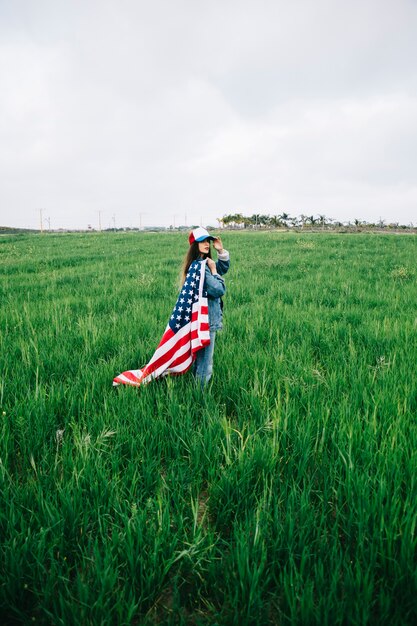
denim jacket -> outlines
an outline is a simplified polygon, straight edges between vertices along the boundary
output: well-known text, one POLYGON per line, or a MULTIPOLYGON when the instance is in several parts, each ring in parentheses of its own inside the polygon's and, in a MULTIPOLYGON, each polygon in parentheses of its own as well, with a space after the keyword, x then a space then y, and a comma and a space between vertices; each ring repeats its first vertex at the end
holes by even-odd
POLYGON ((222 254, 218 254, 218 259, 216 263, 217 275, 213 275, 206 264, 205 273, 204 288, 207 292, 208 302, 208 311, 210 331, 216 331, 222 329, 222 315, 221 298, 225 293, 226 289, 224 280, 221 276, 227 273, 230 266, 230 255, 225 249, 222 254))

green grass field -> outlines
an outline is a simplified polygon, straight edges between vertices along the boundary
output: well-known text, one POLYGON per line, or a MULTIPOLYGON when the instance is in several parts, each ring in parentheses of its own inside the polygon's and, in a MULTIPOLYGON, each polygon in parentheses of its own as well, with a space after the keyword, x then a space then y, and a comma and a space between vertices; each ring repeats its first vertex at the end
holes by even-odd
POLYGON ((217 336, 213 382, 203 395, 188 375, 154 382, 143 388, 112 388, 112 378, 123 370, 142 366, 150 359, 160 339, 177 296, 178 272, 187 244, 186 234, 91 234, 3 236, 0 240, 1 351, 0 424, 0 623, 71 625, 207 624, 230 625, 411 625, 417 622, 417 241, 416 236, 225 232, 222 242, 231 253, 232 265, 226 279, 225 330, 217 336))

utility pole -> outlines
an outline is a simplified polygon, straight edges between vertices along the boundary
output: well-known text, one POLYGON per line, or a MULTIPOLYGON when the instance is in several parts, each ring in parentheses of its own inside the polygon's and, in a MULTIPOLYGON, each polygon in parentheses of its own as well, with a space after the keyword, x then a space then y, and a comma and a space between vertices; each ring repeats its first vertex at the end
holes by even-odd
POLYGON ((115 233, 116 230, 115 215, 114 213, 112 218, 113 220, 113 229, 115 233))
POLYGON ((40 215, 40 232, 43 233, 43 217, 42 212, 43 214, 43 209, 41 208, 39 209, 40 215))
POLYGON ((99 230, 101 233, 102 228, 101 227, 101 215, 102 211, 99 210, 98 213, 99 230))
POLYGON ((143 215, 147 215, 147 213, 145 212, 140 212, 139 215, 140 221, 140 225, 139 230, 142 230, 142 217, 143 215))

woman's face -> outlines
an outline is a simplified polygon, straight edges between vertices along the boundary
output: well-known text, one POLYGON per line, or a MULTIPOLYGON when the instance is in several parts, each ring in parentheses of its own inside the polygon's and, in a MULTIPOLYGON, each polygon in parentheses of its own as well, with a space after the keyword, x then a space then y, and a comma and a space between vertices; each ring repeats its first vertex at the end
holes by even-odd
POLYGON ((210 241, 207 239, 201 242, 198 242, 198 248, 201 255, 206 255, 209 253, 210 249, 210 241))

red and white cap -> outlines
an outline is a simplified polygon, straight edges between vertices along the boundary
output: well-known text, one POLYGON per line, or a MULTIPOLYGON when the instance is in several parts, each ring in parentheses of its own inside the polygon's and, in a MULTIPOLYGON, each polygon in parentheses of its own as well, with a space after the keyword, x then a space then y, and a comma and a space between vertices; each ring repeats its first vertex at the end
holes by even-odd
POLYGON ((190 245, 195 242, 201 242, 208 239, 208 240, 212 241, 216 238, 209 234, 209 233, 206 229, 202 227, 199 227, 192 230, 189 235, 189 241, 190 245))

